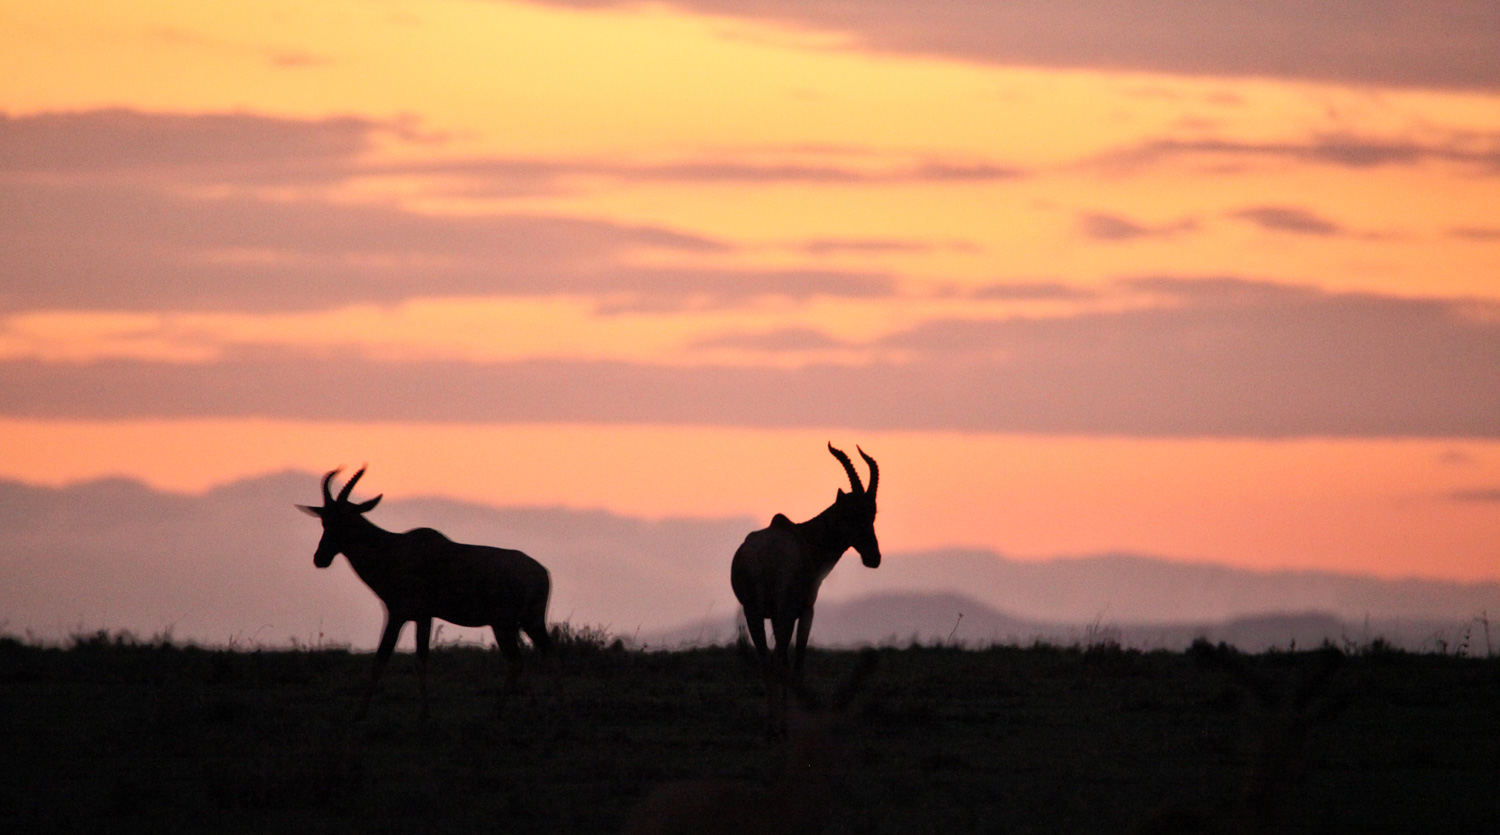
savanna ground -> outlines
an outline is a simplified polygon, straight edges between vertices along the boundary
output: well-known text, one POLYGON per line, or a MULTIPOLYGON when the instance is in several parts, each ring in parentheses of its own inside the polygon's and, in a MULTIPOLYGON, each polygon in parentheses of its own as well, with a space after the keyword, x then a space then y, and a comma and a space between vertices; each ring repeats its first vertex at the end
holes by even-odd
MULTIPOLYGON (((98 635, 56 649, 0 639, 0 807, 4 830, 16 832, 618 832, 637 801, 658 782, 720 776, 764 784, 776 776, 786 744, 763 741, 761 684, 742 647, 640 653, 565 628, 558 654, 495 714, 500 662, 493 650, 451 646, 435 650, 431 665, 432 716, 422 721, 412 658, 397 656, 366 720, 352 720, 371 657, 338 649, 213 650, 98 635)), ((1276 720, 1244 681, 1289 694, 1316 682, 1313 704, 1324 705, 1307 734, 1303 772, 1288 781, 1289 832, 1500 832, 1500 659, 1400 653, 1377 646, 1343 655, 1335 668, 1327 651, 1240 656, 1203 645, 1186 653, 1131 651, 1106 646, 882 649, 848 709, 844 776, 829 833, 1108 833, 1134 831, 1164 809, 1231 809, 1242 795, 1261 739, 1276 720)), ((809 690, 832 694, 861 661, 853 652, 818 651, 809 655, 809 690)))

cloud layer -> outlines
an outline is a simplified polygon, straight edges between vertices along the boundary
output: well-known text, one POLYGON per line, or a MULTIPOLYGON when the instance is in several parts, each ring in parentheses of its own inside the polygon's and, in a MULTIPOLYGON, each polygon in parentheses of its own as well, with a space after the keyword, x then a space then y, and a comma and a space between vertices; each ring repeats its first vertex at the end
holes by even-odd
MULTIPOLYGON (((310 349, 272 342, 234 343, 172 363, 116 359, 84 364, 45 363, 20 350, 0 365, 0 414, 43 417, 270 416, 318 420, 563 421, 1214 436, 1494 436, 1500 433, 1500 311, 1491 303, 1332 292, 1245 277, 1128 278, 1090 290, 1042 279, 955 289, 908 281, 889 260, 874 270, 795 260, 770 267, 725 266, 749 244, 661 224, 508 209, 435 213, 389 201, 351 200, 338 189, 395 171, 477 175, 479 191, 495 176, 559 185, 572 173, 695 182, 1008 181, 1021 173, 985 163, 954 165, 914 157, 891 168, 721 162, 654 164, 499 160, 375 163, 368 154, 379 138, 442 143, 408 124, 353 118, 294 120, 240 114, 190 116, 109 110, 0 119, 0 243, 0 311, 317 310, 435 298, 574 296, 593 301, 591 316, 780 304, 769 318, 728 320, 684 338, 676 354, 647 361, 606 352, 513 353, 503 362, 386 359, 366 345, 310 349), (820 299, 938 308, 944 292, 961 304, 860 336, 785 314, 820 299), (1049 315, 1015 312, 1023 304, 1052 304, 1049 315)), ((975 247, 952 238, 811 237, 780 252, 813 259, 962 255, 975 247)), ((1362 237, 1313 206, 1253 203, 1229 212, 1235 223, 1306 239, 1362 237)), ((1195 216, 1153 224, 1111 212, 1077 213, 1073 240, 1102 247, 1200 232, 1195 216)), ((1422 153, 1365 152, 1334 142, 1320 151, 1287 147, 1156 148, 1154 152, 1291 153, 1347 167, 1421 163, 1422 153)), ((1484 227, 1452 232, 1484 243, 1484 227)))
POLYGON ((119 109, 43 113, 19 117, 0 114, 0 174, 18 173, 103 176, 128 174, 169 176, 178 181, 192 178, 193 172, 210 181, 292 182, 319 181, 349 175, 352 160, 369 150, 377 133, 408 133, 399 124, 354 117, 337 117, 319 120, 278 119, 245 113, 176 114, 119 109))
MULTIPOLYGON (((1014 0, 1002 3, 968 0, 935 4, 905 0, 870 0, 854 4, 842 0, 672 0, 671 5, 697 13, 747 18, 848 35, 865 48, 1005 65, 1159 72, 1194 75, 1259 76, 1359 84, 1485 89, 1500 87, 1500 8, 1484 0, 1390 0, 1310 5, 1296 0, 1154 0, 1014 0)), ((537 0, 551 5, 591 8, 640 5, 639 0, 537 0)))
MULTIPOLYGON (((0 364, 0 414, 37 417, 167 417, 262 416, 322 420, 493 421, 563 421, 962 430, 1096 434, 1238 436, 1500 436, 1500 317, 1494 307, 1328 292, 1232 279, 1138 279, 1127 286, 1160 296, 1166 303, 1151 308, 1060 317, 933 321, 881 338, 876 346, 901 358, 852 366, 813 365, 799 368, 640 365, 621 362, 533 361, 500 363, 382 362, 355 356, 248 353, 202 365, 115 361, 78 365, 17 361, 0 364)), ((724 339, 772 352, 838 343, 831 335, 805 331, 776 331, 755 342, 740 334, 724 339)))
POLYGON ((107 110, 0 118, 0 214, 11 220, 0 229, 0 310, 292 310, 448 296, 573 294, 607 296, 611 305, 670 308, 684 299, 719 305, 768 296, 802 298, 819 295, 863 297, 888 293, 890 277, 866 271, 641 266, 639 255, 707 256, 732 252, 736 244, 658 225, 533 212, 432 214, 390 204, 339 200, 330 189, 362 178, 462 175, 461 192, 480 195, 524 183, 545 191, 580 173, 626 180, 861 183, 918 180, 1004 179, 1014 172, 982 164, 956 166, 928 161, 874 169, 710 163, 652 166, 493 160, 392 165, 368 161, 363 155, 379 134, 413 135, 409 126, 350 118, 305 121, 246 115, 176 115, 107 110))

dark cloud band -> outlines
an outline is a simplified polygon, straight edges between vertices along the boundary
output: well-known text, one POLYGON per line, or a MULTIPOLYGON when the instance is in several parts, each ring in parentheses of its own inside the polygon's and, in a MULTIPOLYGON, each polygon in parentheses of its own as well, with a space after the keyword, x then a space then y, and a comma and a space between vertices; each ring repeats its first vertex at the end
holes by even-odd
POLYGON ((102 176, 132 172, 170 173, 175 180, 246 181, 322 181, 349 175, 354 160, 368 149, 380 132, 406 132, 400 124, 350 117, 309 120, 280 119, 243 113, 195 114, 152 113, 123 109, 113 109, 14 116, 0 113, 0 174, 83 174, 102 176))
MULTIPOLYGON (((290 184, 317 185, 357 178, 418 177, 434 181, 432 186, 470 195, 499 196, 557 192, 577 177, 632 183, 874 185, 900 183, 966 183, 1010 180, 1028 176, 1025 170, 981 160, 959 161, 921 156, 893 159, 874 158, 857 148, 825 148, 822 153, 836 162, 758 162, 712 157, 651 164, 617 160, 508 158, 440 158, 405 162, 381 162, 366 157, 378 138, 392 137, 441 149, 443 137, 422 134, 414 120, 382 121, 353 117, 300 120, 246 113, 152 113, 123 108, 13 116, 0 113, 0 174, 72 176, 123 179, 143 187, 206 183, 248 185, 290 184)), ((773 149, 795 158, 799 149, 773 149)))
MULTIPOLYGON (((672 0, 670 4, 693 12, 747 18, 851 35, 868 48, 1006 65, 1158 72, 1193 75, 1288 78, 1356 84, 1500 90, 1500 6, 1488 0, 1362 0, 1319 4, 1295 0, 955 0, 937 3, 912 0, 672 0)), ((533 0, 552 5, 589 8, 641 5, 640 0, 533 0)))
POLYGON ((1500 135, 1492 133, 1466 133, 1422 142, 1400 141, 1352 135, 1321 135, 1294 142, 1247 142, 1222 139, 1155 139, 1105 154, 1085 165, 1109 170, 1129 170, 1149 165, 1196 159, 1213 160, 1253 160, 1286 161, 1358 170, 1365 170, 1389 166, 1411 166, 1439 163, 1462 167, 1480 175, 1491 176, 1500 174, 1500 135))
POLYGON ((593 295, 615 307, 672 309, 683 304, 729 305, 753 298, 868 297, 892 293, 893 279, 877 273, 804 270, 649 269, 627 266, 625 256, 640 249, 704 255, 730 250, 724 242, 664 228, 558 216, 506 215, 461 218, 425 216, 389 208, 315 202, 285 203, 248 198, 197 199, 122 188, 16 186, 0 190, 0 215, 14 220, 0 227, 0 312, 33 309, 141 310, 291 310, 401 301, 409 298, 487 295, 593 295))
MULTIPOLYGON (((1156 308, 1058 318, 933 322, 883 340, 877 348, 898 349, 908 360, 850 367, 821 364, 802 368, 668 367, 602 362, 538 361, 500 364, 378 362, 354 357, 244 356, 211 365, 177 365, 116 361, 85 365, 0 362, 0 413, 16 416, 89 418, 258 416, 305 420, 478 422, 565 421, 790 427, 795 426, 1169 436, 1271 437, 1340 436, 1500 437, 1500 315, 1475 315, 1461 303, 1323 292, 1227 279, 1196 281, 1154 279, 1132 284, 1172 302, 1156 308)), ((815 332, 796 331, 752 341, 731 334, 721 342, 753 350, 801 350, 839 344, 815 332)))
MULTIPOLYGON (((479 160, 394 165, 369 163, 363 154, 380 133, 419 139, 412 125, 347 118, 301 121, 243 114, 189 115, 103 110, 0 118, 0 254, 0 312, 34 309, 149 310, 295 310, 426 297, 567 294, 594 295, 612 309, 672 309, 686 305, 726 306, 757 298, 866 297, 890 294, 894 279, 880 273, 827 270, 642 269, 630 257, 644 250, 689 257, 729 252, 733 244, 682 230, 579 217, 514 214, 444 216, 408 211, 389 205, 354 205, 325 197, 322 187, 364 176, 434 177, 436 190, 486 195, 554 191, 573 176, 694 182, 865 184, 914 181, 961 182, 1007 179, 1019 173, 987 164, 957 165, 916 159, 879 169, 716 163, 644 166, 575 161, 479 160), (262 186, 301 186, 296 200, 262 186)), ((918 241, 880 242, 810 243, 818 255, 848 247, 900 246, 916 251, 956 244, 918 241)))

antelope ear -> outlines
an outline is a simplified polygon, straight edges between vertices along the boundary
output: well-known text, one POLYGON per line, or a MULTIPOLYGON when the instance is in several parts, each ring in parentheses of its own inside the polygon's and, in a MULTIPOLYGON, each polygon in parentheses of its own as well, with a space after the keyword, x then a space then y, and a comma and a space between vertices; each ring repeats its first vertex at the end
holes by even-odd
POLYGON ((297 504, 295 507, 307 515, 319 518, 323 516, 322 508, 297 504))
POLYGON ((383 498, 383 494, 381 494, 365 502, 355 505, 354 508, 358 513, 366 513, 373 509, 383 498))

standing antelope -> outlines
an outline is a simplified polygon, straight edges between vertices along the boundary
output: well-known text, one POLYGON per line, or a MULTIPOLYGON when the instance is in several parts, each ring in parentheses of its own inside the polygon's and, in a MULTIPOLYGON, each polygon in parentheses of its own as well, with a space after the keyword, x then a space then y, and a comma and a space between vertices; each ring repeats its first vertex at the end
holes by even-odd
POLYGON ((810 520, 797 524, 778 512, 769 527, 750 533, 735 553, 731 567, 731 586, 743 608, 746 624, 763 667, 767 696, 767 735, 785 736, 786 672, 790 669, 792 681, 800 681, 818 589, 845 551, 853 546, 867 567, 878 568, 881 556, 874 528, 879 471, 875 460, 856 447, 869 468, 870 483, 867 491, 847 454, 829 444, 828 449, 846 470, 853 492, 840 489, 833 504, 810 520), (764 621, 770 618, 775 639, 775 660, 769 654, 764 621), (794 627, 796 644, 794 657, 788 658, 794 627))
POLYGON ((301 510, 322 520, 323 533, 314 556, 315 567, 327 568, 339 552, 345 554, 357 575, 380 598, 386 610, 385 623, 370 680, 355 717, 363 717, 405 622, 416 621, 416 646, 423 716, 427 716, 426 660, 434 617, 462 626, 490 626, 509 667, 501 700, 512 690, 523 662, 518 633, 524 629, 539 653, 551 650, 545 615, 550 591, 550 575, 545 567, 521 551, 453 542, 433 528, 417 528, 401 534, 384 530, 363 517, 380 502, 382 495, 356 505, 348 497, 365 471, 362 467, 344 486, 335 500, 328 487, 339 470, 329 471, 322 480, 323 507, 297 506, 301 510))

